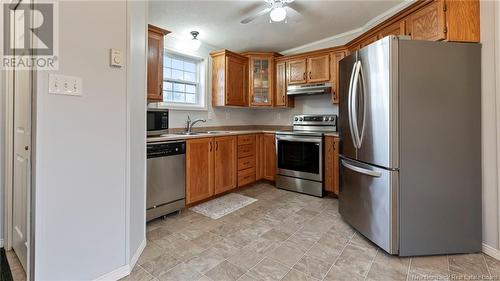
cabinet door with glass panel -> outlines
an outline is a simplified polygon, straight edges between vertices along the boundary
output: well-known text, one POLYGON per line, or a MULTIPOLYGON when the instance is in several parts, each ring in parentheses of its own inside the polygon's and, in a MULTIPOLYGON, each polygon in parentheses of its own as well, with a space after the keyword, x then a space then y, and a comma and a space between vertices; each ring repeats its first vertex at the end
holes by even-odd
POLYGON ((195 107, 199 106, 204 102, 200 93, 200 64, 201 60, 194 58, 169 52, 165 52, 163 65, 164 69, 163 102, 174 107, 195 107))
POLYGON ((252 106, 273 106, 274 74, 274 53, 265 53, 263 54, 246 54, 249 58, 249 100, 249 104, 252 106))

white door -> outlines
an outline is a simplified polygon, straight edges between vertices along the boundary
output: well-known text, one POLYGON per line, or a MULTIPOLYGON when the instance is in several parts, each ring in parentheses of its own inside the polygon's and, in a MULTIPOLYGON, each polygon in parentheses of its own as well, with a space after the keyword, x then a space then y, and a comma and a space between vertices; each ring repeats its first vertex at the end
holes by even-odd
MULTIPOLYGON (((31 172, 30 170, 31 132, 31 96, 32 82, 30 70, 26 70, 14 69, 14 92, 13 96, 14 106, 13 146, 14 150, 13 160, 12 221, 12 246, 17 256, 25 270, 27 269, 27 260, 29 233, 28 225, 30 192, 29 192, 31 172)), ((23 30, 24 28, 24 18, 17 15, 18 11, 16 11, 16 20, 14 24, 14 28, 15 40, 24 40, 23 30)))
POLYGON ((30 105, 31 85, 30 72, 26 70, 16 70, 14 74, 14 154, 13 177, 13 213, 12 246, 25 270, 26 270, 27 260, 28 232, 28 212, 30 177, 30 151, 31 145, 30 141, 31 137, 30 134, 31 130, 30 126, 31 114, 30 105))

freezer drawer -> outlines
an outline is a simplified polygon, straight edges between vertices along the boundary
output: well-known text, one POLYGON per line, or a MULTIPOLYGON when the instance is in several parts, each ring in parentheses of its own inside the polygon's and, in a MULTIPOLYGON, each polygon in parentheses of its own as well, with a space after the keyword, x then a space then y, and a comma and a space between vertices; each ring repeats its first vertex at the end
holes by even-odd
POLYGON ((391 254, 398 254, 398 187, 398 171, 392 171, 372 166, 342 157, 340 167, 341 178, 339 210, 344 219, 361 233, 384 250, 391 254))

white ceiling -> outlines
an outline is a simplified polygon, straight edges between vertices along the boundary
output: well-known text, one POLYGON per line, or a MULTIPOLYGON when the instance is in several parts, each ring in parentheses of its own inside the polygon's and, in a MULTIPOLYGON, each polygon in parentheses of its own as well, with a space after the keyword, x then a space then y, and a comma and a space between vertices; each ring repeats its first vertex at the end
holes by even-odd
POLYGON ((203 42, 218 48, 223 48, 235 51, 283 51, 362 27, 374 18, 400 5, 402 0, 366 1, 325 1, 297 0, 291 4, 301 15, 289 14, 288 23, 269 23, 269 15, 262 16, 247 24, 239 23, 242 19, 259 11, 265 7, 264 0, 226 1, 166 1, 150 0, 149 7, 149 17, 150 23, 172 31, 174 36, 181 37, 188 37, 190 31, 195 30, 200 32, 199 39, 203 42))

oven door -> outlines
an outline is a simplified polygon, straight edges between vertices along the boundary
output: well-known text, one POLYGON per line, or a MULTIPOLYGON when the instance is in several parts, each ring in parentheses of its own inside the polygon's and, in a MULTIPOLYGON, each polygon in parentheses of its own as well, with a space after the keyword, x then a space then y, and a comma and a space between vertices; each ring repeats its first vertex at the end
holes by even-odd
POLYGON ((322 150, 323 146, 323 140, 321 136, 282 135, 276 135, 277 174, 280 175, 322 182, 323 178, 322 166, 323 162, 322 150))

